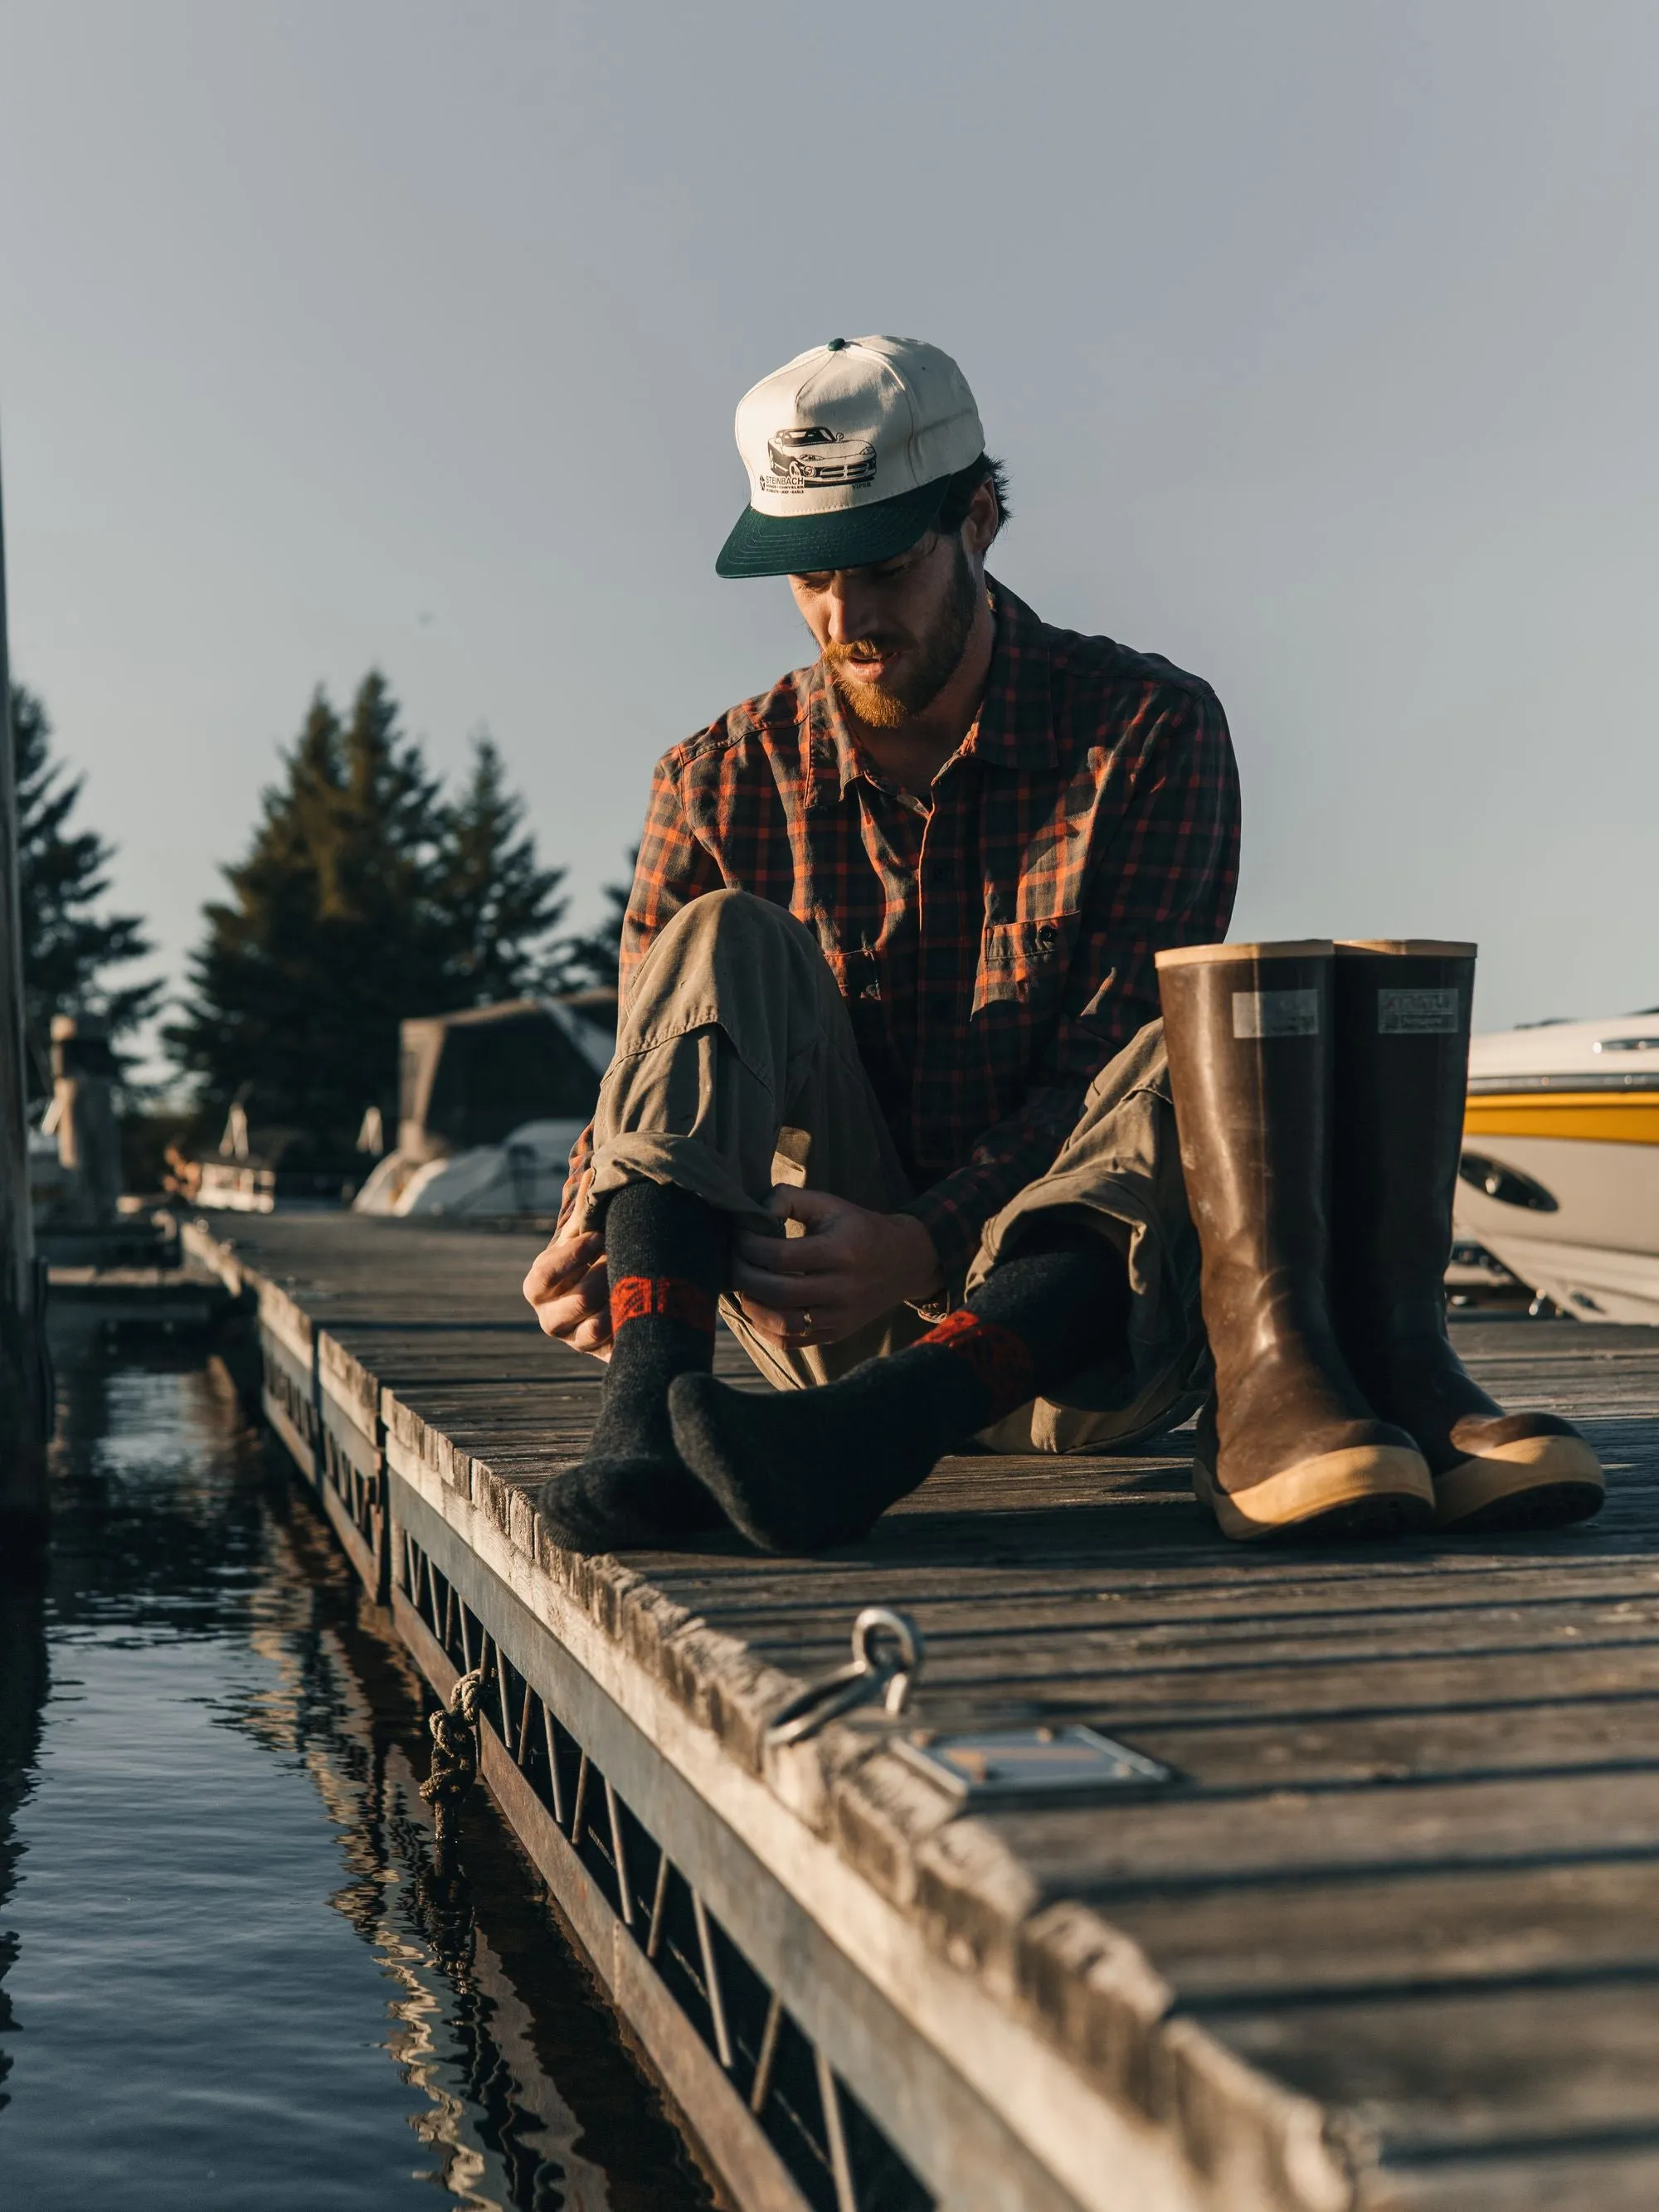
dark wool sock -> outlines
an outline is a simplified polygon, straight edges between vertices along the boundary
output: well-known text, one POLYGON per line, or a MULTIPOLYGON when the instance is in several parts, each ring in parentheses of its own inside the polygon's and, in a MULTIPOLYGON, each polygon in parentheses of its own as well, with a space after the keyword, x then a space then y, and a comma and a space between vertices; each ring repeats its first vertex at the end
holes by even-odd
POLYGON ((1032 1398, 1058 1387, 1122 1333, 1130 1300, 1124 1258, 1097 1233, 1059 1225, 1001 1264, 966 1303, 908 1348, 866 1363, 845 1378, 819 1389, 760 1398, 735 1392, 705 1376, 680 1379, 669 1394, 674 1437, 684 1462, 708 1489, 730 1522, 763 1551, 802 1553, 862 1536, 887 1507, 916 1486, 945 1452, 1032 1398))
POLYGON ((711 1207, 678 1188, 642 1181, 624 1186, 610 1200, 604 1221, 613 1336, 597 1419, 584 1458, 543 1486, 535 1503, 557 1542, 582 1553, 662 1544, 720 1522, 718 1510, 683 1466, 673 1443, 667 1404, 669 1386, 678 1375, 708 1374, 712 1365, 725 1232, 723 1219, 711 1207))

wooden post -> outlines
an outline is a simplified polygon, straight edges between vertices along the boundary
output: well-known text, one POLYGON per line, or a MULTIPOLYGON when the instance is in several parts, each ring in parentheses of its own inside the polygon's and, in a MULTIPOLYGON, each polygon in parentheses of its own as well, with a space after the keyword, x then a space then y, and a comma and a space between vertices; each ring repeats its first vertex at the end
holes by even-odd
POLYGON ((118 1071, 111 1048, 107 1022, 100 1014, 59 1014, 52 1016, 51 1054, 54 1085, 52 1118, 61 1164, 74 1174, 75 1184, 69 1215, 79 1226, 107 1227, 115 1222, 121 1185, 119 1135, 113 1100, 113 1084, 118 1071))
POLYGON ((0 501, 0 1557, 24 1544, 43 1541, 47 1528, 46 1447, 51 1419, 43 1317, 33 1234, 28 1167, 21 916, 14 749, 6 617, 3 506, 0 501))

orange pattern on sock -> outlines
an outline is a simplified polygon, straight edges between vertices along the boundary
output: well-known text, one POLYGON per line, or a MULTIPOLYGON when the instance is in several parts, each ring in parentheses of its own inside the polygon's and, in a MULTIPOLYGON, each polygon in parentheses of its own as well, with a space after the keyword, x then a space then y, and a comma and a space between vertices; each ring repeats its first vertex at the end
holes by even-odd
POLYGON ((965 1308, 951 1312, 918 1341, 922 1345, 936 1345, 966 1362, 989 1395, 993 1404, 988 1419, 998 1419, 1028 1401, 1034 1394, 1034 1363, 1030 1351, 1020 1337, 999 1325, 983 1320, 965 1308))
POLYGON ((629 1322, 652 1316, 666 1318, 712 1335, 716 1328, 716 1298, 701 1284, 681 1279, 639 1275, 623 1278, 611 1288, 610 1308, 613 1332, 629 1322))

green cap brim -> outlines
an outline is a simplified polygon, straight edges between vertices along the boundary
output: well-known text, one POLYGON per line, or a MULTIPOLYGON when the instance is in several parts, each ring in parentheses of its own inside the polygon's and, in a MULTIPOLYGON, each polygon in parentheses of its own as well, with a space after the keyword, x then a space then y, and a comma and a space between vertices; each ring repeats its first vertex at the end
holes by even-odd
POLYGON ((915 544, 936 520, 951 478, 947 475, 903 495, 860 507, 795 516, 771 517, 746 507, 723 546, 715 563, 717 573, 726 578, 750 578, 861 567, 892 558, 915 544))

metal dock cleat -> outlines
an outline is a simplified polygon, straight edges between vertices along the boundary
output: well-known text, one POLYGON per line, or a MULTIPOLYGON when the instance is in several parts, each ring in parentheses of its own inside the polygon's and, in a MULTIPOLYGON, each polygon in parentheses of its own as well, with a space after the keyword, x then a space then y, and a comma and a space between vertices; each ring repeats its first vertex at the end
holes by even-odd
POLYGON ((1168 1784, 1176 1778, 1171 1768, 1084 1724, 1031 1723, 953 1733, 902 1724, 910 1691, 921 1674, 926 1645, 911 1617, 891 1609, 868 1606, 854 1620, 850 1662, 809 1685, 781 1705, 764 1732, 769 1750, 810 1739, 833 1719, 849 1719, 854 1726, 873 1729, 959 1807, 1109 1795, 1125 1789, 1168 1784))
POLYGON ((921 1674, 925 1649, 920 1631, 907 1615, 880 1607, 866 1607, 857 1615, 852 1634, 853 1658, 847 1666, 821 1678, 784 1703, 766 1728, 764 1740, 767 1749, 780 1748, 810 1738, 832 1720, 844 1717, 866 1705, 879 1702, 886 1717, 895 1720, 902 1713, 912 1682, 921 1674))

